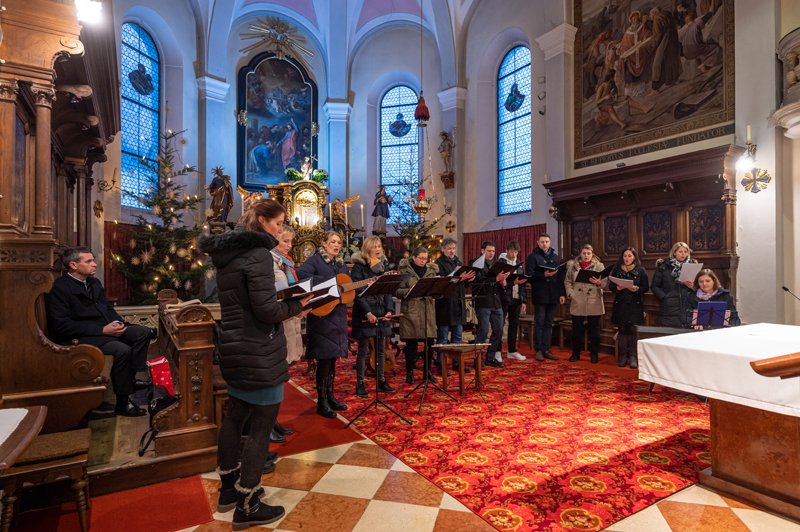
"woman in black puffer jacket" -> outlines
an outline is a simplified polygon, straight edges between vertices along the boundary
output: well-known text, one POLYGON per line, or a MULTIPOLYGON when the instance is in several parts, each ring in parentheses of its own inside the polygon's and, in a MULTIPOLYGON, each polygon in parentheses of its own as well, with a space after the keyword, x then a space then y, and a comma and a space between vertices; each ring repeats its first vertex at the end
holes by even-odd
POLYGON ((236 507, 233 519, 234 530, 272 522, 284 516, 284 508, 259 503, 264 490, 260 488, 261 475, 268 452, 269 436, 276 420, 283 394, 283 383, 289 379, 283 321, 300 313, 307 300, 282 302, 276 300, 275 280, 270 251, 276 244, 283 227, 286 211, 275 200, 263 200, 253 204, 243 217, 237 230, 201 239, 200 249, 210 255, 217 270, 217 282, 221 310, 220 367, 228 388, 229 398, 227 412, 219 432, 218 447, 218 462, 221 485, 218 511, 227 511, 236 507), (240 443, 245 423, 249 418, 249 434, 240 452, 240 443))
POLYGON ((651 286, 651 290, 660 302, 660 309, 658 325, 663 327, 684 328, 688 327, 688 321, 686 311, 686 307, 693 285, 692 281, 679 282, 682 265, 688 262, 693 263, 698 262, 690 258, 691 250, 685 242, 677 242, 672 247, 667 259, 659 259, 656 263, 656 267, 651 286))

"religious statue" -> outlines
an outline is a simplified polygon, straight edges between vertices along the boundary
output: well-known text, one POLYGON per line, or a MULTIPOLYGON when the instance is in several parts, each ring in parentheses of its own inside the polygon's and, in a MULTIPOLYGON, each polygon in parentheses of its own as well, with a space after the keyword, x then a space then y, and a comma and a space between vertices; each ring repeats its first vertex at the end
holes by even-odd
POLYGON ((385 236, 387 232, 386 229, 386 221, 390 216, 389 206, 392 204, 392 197, 386 194, 385 187, 381 184, 375 196, 374 203, 375 207, 372 213, 374 218, 372 231, 373 235, 380 236, 385 236))
POLYGON ((302 180, 310 180, 312 175, 313 167, 310 157, 306 156, 305 155, 300 171, 302 175, 302 180))
POLYGON ((445 131, 440 131, 441 141, 438 150, 442 158, 445 168, 444 172, 440 173, 440 177, 446 189, 450 189, 454 187, 454 182, 455 174, 453 170, 453 155, 454 143, 450 134, 445 131))
POLYGON ((229 175, 225 175, 222 166, 217 166, 212 170, 214 177, 211 182, 206 188, 212 199, 207 218, 207 221, 227 223, 227 218, 234 204, 232 187, 229 175))

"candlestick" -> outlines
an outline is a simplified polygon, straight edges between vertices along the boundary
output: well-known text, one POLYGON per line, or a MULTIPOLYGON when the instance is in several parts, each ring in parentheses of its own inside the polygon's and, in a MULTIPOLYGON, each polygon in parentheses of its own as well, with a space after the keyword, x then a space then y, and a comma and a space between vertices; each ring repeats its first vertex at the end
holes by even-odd
POLYGON ((748 124, 746 128, 746 144, 751 144, 751 125, 748 124))
POLYGON ((362 202, 360 205, 361 218, 361 222, 360 226, 363 228, 365 227, 364 224, 364 205, 362 202))

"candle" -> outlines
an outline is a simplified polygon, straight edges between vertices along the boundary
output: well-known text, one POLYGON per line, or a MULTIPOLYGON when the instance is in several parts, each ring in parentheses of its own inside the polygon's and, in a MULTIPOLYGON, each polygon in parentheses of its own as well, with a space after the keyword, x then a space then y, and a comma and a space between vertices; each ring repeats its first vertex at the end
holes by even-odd
POLYGON ((419 199, 425 199, 425 190, 424 188, 420 188, 419 191, 419 195, 418 193, 419 199))
POLYGON ((332 227, 333 227, 332 211, 332 207, 330 202, 328 202, 329 218, 331 228, 332 227))
POLYGON ((361 218, 361 222, 360 226, 363 228, 365 227, 364 224, 364 205, 362 202, 360 205, 361 218))
POLYGON ((748 124, 746 127, 746 142, 748 145, 751 144, 751 125, 748 124))
POLYGON ((346 203, 344 205, 344 214, 345 226, 348 227, 349 227, 348 215, 348 207, 346 203))

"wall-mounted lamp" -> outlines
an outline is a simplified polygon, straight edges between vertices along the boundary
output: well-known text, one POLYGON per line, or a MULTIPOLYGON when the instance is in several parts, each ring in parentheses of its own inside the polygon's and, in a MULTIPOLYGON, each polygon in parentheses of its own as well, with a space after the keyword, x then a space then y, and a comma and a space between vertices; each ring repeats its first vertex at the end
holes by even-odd
POLYGON ((736 165, 738 171, 747 171, 753 168, 755 164, 756 158, 757 144, 752 143, 751 134, 751 126, 747 124, 746 131, 746 151, 738 160, 736 165))
POLYGON ((94 24, 99 23, 102 19, 102 2, 95 0, 75 0, 75 4, 77 12, 77 17, 78 21, 88 24, 94 24))

